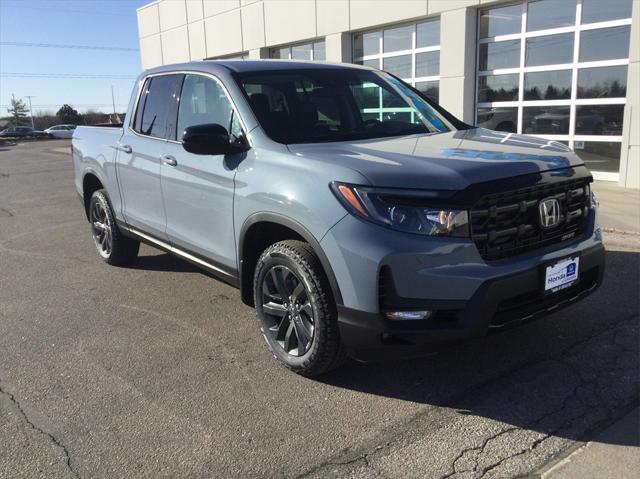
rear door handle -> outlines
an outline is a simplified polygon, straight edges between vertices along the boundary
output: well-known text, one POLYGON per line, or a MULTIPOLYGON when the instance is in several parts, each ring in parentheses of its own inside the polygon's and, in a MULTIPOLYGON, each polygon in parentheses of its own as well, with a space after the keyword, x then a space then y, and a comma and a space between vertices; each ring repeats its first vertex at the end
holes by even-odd
POLYGON ((171 155, 165 155, 161 158, 163 164, 174 167, 177 166, 177 160, 171 155))
POLYGON ((118 144, 119 145, 115 148, 119 151, 123 152, 127 154, 131 154, 132 152, 132 147, 128 145, 124 145, 118 144))

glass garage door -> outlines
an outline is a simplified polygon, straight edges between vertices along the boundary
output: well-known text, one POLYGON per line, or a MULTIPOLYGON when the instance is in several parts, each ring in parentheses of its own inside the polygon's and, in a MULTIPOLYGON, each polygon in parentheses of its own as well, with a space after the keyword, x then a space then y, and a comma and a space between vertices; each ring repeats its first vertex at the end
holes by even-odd
POLYGON ((559 141, 569 145, 585 160, 597 179, 618 180, 624 106, 626 102, 627 75, 631 20, 632 0, 529 0, 516 4, 505 5, 480 10, 479 18, 478 61, 476 122, 480 126, 502 131, 522 133, 559 141))

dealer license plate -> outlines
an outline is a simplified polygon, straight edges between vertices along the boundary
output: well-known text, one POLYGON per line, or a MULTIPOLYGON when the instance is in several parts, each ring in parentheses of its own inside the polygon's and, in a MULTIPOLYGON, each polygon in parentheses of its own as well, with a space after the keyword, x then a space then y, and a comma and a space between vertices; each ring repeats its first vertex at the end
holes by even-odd
POLYGON ((545 278, 545 284, 544 288, 545 292, 555 292, 569 287, 578 280, 579 261, 579 257, 574 258, 568 258, 546 267, 545 278))

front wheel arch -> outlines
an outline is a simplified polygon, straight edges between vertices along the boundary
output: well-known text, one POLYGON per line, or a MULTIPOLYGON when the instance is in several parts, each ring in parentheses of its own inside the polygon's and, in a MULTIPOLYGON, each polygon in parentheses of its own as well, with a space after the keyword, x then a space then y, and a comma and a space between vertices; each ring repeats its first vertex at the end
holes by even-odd
POLYGON ((242 302, 250 306, 254 307, 253 290, 253 275, 257 261, 264 250, 272 244, 287 239, 297 239, 302 240, 309 244, 318 258, 321 264, 330 286, 333 298, 337 305, 343 305, 342 296, 334 273, 329 261, 318 240, 301 224, 295 220, 281 214, 264 212, 266 213, 255 213, 245 220, 240 232, 238 246, 240 285, 242 302), (279 233, 267 243, 253 240, 259 236, 262 228, 271 228, 279 233))

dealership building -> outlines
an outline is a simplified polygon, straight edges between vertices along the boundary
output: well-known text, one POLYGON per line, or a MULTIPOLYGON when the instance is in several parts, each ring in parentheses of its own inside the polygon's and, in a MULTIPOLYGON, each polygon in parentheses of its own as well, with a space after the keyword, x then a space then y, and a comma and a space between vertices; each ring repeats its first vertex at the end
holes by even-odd
MULTIPOLYGON (((142 68, 193 60, 214 59, 265 59, 269 58, 356 63, 382 69, 397 75, 437 101, 463 121, 496 130, 537 136, 570 145, 588 164, 596 179, 614 181, 628 188, 640 188, 640 0, 521 0, 517 1, 475 0, 159 0, 137 9, 142 68)), ((385 113, 384 105, 380 105, 380 116, 385 113)))

